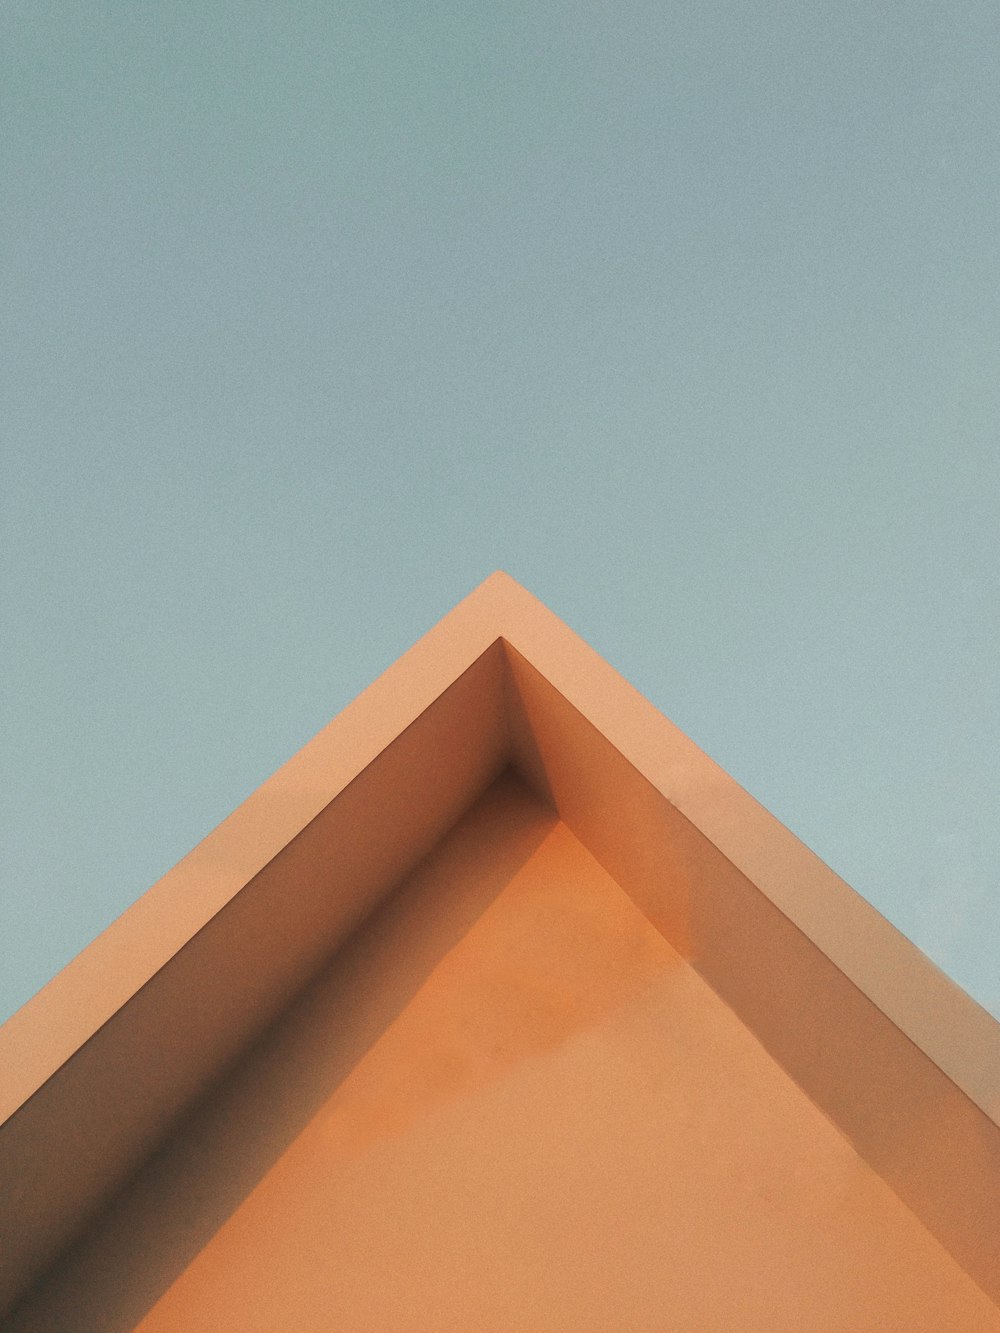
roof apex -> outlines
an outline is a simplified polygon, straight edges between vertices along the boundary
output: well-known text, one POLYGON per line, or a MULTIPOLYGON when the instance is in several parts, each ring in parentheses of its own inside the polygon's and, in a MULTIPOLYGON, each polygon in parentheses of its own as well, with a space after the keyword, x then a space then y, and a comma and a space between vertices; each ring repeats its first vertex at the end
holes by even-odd
POLYGON ((125 1179, 176 1119, 298 993, 343 939, 506 767, 518 770, 666 936, 995 1299, 1000 1295, 1000 1262, 988 1237, 1000 1231, 1000 1026, 517 581, 498 569, 444 617, 0 1029, 0 1193, 15 1248, 8 1295, 47 1262, 84 1216, 125 1179), (899 1125, 929 1119, 918 1150, 899 1125))

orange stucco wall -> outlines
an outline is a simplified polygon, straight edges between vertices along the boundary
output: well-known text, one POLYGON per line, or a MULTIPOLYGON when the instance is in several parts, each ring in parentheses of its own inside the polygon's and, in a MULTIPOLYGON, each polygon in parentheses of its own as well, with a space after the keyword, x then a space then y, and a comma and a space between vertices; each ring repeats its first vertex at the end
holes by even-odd
POLYGON ((0 1324, 25 1329, 227 1328, 474 1329, 997 1329, 1000 1308, 1000 1027, 528 593, 498 573, 448 615, 0 1029, 0 1324))
POLYGON ((1000 1330, 1000 1312, 547 805, 505 775, 360 928, 272 1030, 209 1095, 20 1309, 11 1329, 276 1330, 594 1330, 898 1330, 902 1333, 1000 1330))

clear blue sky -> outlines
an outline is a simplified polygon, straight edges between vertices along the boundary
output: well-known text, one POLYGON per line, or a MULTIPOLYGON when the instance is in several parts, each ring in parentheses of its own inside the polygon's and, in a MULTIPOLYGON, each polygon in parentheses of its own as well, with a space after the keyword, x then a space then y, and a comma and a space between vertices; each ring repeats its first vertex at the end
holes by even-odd
POLYGON ((1000 851, 997 660, 1000 655, 1000 21, 994 0, 828 3, 359 2, 165 0, 149 5, 8 0, 0 15, 0 110, 3 775, 0 1013, 10 1013, 481 578, 502 566, 535 592, 981 1002, 1000 1015, 1000 851))

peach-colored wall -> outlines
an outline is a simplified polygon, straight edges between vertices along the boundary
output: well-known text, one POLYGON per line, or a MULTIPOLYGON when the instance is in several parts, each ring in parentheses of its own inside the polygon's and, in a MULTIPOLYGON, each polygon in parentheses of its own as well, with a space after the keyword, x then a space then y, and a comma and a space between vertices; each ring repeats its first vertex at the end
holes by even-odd
POLYGON ((565 827, 515 782, 504 778, 365 925, 263 1045, 223 1084, 11 1323, 12 1330, 297 1330, 595 1330, 877 1330, 922 1333, 1000 1330, 1000 1313, 565 827))
MULTIPOLYGON (((224 1236, 237 1236, 257 1187, 282 1177, 281 1154, 311 1153, 308 1120, 369 1064, 363 1035, 416 1022, 440 946, 458 957, 500 901, 531 885, 571 922, 577 883, 609 908, 604 943, 661 959, 665 976, 683 977, 680 1028, 668 1006, 649 1019, 675 1047, 689 1018, 710 1051, 725 1049, 747 1074, 747 1123, 790 1093, 789 1125, 825 1126, 866 1183, 859 1227, 876 1214, 900 1244, 872 1284, 911 1270, 913 1254, 934 1274, 942 1246, 990 1297, 1000 1303, 1000 1028, 524 590, 498 574, 452 612, 0 1031, 0 1311, 34 1280, 33 1327, 107 1327, 179 1299, 200 1272, 226 1290, 224 1236), (378 905, 508 763, 537 795, 534 805, 504 789, 463 826, 450 872, 425 876, 414 890, 378 905), (340 946, 344 950, 308 1001, 295 1000, 340 946), (243 1058, 275 1021, 280 1033, 243 1058), (385 924, 405 921, 410 944, 385 924), (365 972, 366 948, 381 961, 365 972)), ((541 930, 566 1003, 556 1045, 603 1023, 604 991, 576 985, 569 937, 541 930)), ((611 1150, 613 1131, 598 1118, 580 1141, 607 1155, 607 1207, 640 1169, 611 1150)), ((497 1022, 519 1010, 520 949, 532 975, 531 931, 510 935, 509 992, 496 988, 497 1022)), ((532 1159, 501 1150, 516 1125, 492 1122, 503 1179, 526 1172, 532 1159)), ((400 1053, 399 1077, 415 1090, 452 1075, 410 1066, 400 1053)), ((676 1162, 643 1147, 650 1183, 675 1180, 676 1162)), ((479 1031, 489 1006, 448 991, 457 1014, 479 1031)), ((840 1185, 804 1160, 800 1176, 818 1196, 840 1185)), ((445 1170, 425 1199, 431 1237, 437 1197, 455 1202, 445 1170)), ((493 1032, 495 1060, 473 1059, 499 1087, 506 1064, 493 1032)), ((695 1106, 728 1087, 721 1077, 688 1087, 695 1106)), ((847 1256, 857 1249, 827 1210, 822 1225, 847 1256)), ((542 1097, 556 1123, 564 1108, 556 1079, 542 1097)), ((844 1306, 875 1319, 873 1288, 844 1306)), ((716 1124, 715 1111, 703 1121, 725 1146, 739 1125, 716 1124)), ((365 1104, 374 1124, 394 1101, 379 1092, 365 1104)), ((641 1047, 654 1086, 666 1079, 652 1048, 641 1047)), ((732 1249, 730 1287, 755 1249, 732 1249)), ((354 1225, 338 1213, 338 1243, 351 1249, 354 1225)), ((304 1190, 305 1211, 340 1206, 304 1190)), ((366 1234, 365 1196, 352 1196, 360 1235, 366 1234)), ((645 1144, 626 1096, 622 1123, 645 1144)), ((913 1288, 935 1309, 936 1280, 913 1288)), ((757 1256, 778 1283, 777 1251, 757 1256)), ((761 1175, 785 1169, 760 1149, 761 1175)), ((405 1195, 412 1163, 394 1157, 405 1195)), ((468 980, 492 946, 469 953, 468 980)), ((388 1178, 370 1196, 388 1209, 388 1178)), ((457 1108, 456 1141, 473 1132, 457 1108)), ((829 1277, 841 1260, 808 1261, 829 1277)), ((559 1255, 559 1233, 537 1233, 559 1255)), ((499 1255, 510 1238, 496 1218, 499 1255)), ((643 1215, 666 1227, 648 1198, 643 1215)), ((515 1041, 516 1064, 534 1065, 515 1041)), ((580 1091, 569 1075, 567 1105, 580 1091)), ((663 1132, 676 1129, 668 1103, 663 1132)))

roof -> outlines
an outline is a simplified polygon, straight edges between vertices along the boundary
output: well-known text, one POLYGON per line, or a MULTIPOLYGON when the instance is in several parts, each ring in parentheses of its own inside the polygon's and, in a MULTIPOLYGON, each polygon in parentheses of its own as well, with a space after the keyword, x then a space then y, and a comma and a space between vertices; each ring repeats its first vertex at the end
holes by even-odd
POLYGON ((678 953, 993 1301, 1000 1298, 1000 1026, 534 597, 500 571, 469 595, 0 1029, 0 1225, 5 1253, 0 1309, 22 1294, 127 1183, 178 1122, 262 1036, 351 934, 509 768, 549 807, 678 953))

